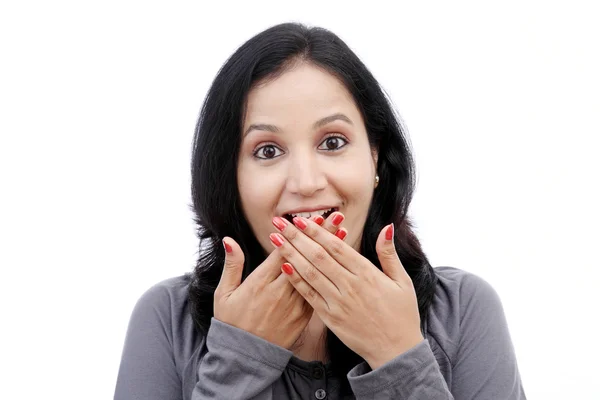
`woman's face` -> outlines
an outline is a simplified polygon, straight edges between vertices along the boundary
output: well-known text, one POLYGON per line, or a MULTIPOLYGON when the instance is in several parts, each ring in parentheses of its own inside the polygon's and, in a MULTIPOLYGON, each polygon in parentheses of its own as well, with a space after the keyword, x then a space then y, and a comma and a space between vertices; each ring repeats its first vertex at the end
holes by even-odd
POLYGON ((247 110, 242 131, 242 140, 238 165, 238 186, 244 213, 256 237, 266 252, 270 253, 274 248, 269 239, 269 234, 276 231, 271 222, 274 216, 283 216, 290 220, 290 214, 309 213, 313 215, 334 208, 343 213, 345 218, 342 224, 348 231, 346 242, 359 251, 363 229, 374 190, 377 160, 377 154, 371 149, 362 117, 347 89, 332 75, 310 64, 302 63, 273 80, 255 87, 248 95, 247 110))

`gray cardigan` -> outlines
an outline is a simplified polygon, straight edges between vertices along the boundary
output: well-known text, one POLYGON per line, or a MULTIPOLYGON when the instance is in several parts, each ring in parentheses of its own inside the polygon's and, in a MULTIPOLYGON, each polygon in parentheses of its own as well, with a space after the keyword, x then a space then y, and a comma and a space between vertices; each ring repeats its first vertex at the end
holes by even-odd
MULTIPOLYGON (((320 399, 339 400, 339 382, 332 376, 329 363, 303 361, 295 357, 292 352, 247 332, 213 318, 207 337, 201 336, 195 331, 187 297, 188 276, 184 275, 160 282, 145 292, 135 305, 127 332, 114 396, 114 400, 191 400, 218 399, 237 400, 320 399)), ((355 399, 389 399, 438 400, 445 399, 476 400, 525 399, 515 356, 502 306, 497 294, 489 284, 475 275, 452 267, 439 267, 434 269, 439 278, 424 334, 426 340, 373 371, 366 362, 356 365, 347 375, 355 399)))

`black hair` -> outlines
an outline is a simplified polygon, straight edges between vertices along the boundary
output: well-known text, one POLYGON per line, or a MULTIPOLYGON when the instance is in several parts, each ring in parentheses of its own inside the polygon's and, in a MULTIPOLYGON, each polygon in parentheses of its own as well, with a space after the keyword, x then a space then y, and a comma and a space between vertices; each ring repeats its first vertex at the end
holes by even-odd
MULTIPOLYGON (((240 244, 245 256, 243 280, 266 259, 265 253, 252 231, 242 211, 236 173, 241 141, 241 133, 248 92, 257 84, 277 77, 299 62, 306 62, 321 68, 339 79, 351 94, 363 118, 371 146, 378 151, 377 172, 380 178, 379 184, 375 190, 362 236, 361 254, 381 269, 375 248, 376 239, 384 226, 392 222, 395 226, 395 243, 400 260, 413 281, 423 328, 436 286, 436 276, 421 247, 407 213, 415 187, 414 163, 405 129, 384 91, 366 67, 349 47, 335 34, 325 29, 294 23, 283 23, 265 30, 244 43, 222 66, 207 94, 196 126, 191 164, 192 208, 200 242, 198 259, 194 271, 190 275, 189 295, 190 311, 196 328, 200 334, 206 335, 213 315, 214 293, 222 273, 225 255, 221 241, 224 236, 230 236, 240 244)), ((333 372, 343 383, 341 393, 351 392, 345 375, 363 359, 349 348, 327 328, 326 349, 333 372)))

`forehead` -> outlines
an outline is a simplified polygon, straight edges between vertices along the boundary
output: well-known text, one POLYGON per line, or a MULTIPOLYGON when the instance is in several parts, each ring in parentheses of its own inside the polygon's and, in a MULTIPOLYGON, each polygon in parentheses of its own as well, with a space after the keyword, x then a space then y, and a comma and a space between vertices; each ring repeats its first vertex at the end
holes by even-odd
POLYGON ((363 121, 351 95, 344 85, 332 74, 310 64, 303 63, 285 72, 276 78, 258 85, 249 92, 244 127, 258 120, 269 119, 269 122, 285 124, 304 123, 311 123, 324 116, 339 112, 346 114, 355 122, 363 121))

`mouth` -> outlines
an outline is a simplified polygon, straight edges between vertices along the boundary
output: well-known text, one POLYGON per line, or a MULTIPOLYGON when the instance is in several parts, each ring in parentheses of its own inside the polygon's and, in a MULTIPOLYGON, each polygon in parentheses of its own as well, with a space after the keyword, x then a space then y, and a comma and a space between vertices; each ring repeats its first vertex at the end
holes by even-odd
POLYGON ((283 214, 282 217, 289 221, 291 224, 294 217, 303 217, 308 219, 317 215, 321 216, 325 219, 334 212, 340 209, 337 207, 332 207, 330 208, 326 208, 318 210, 289 213, 283 214))

